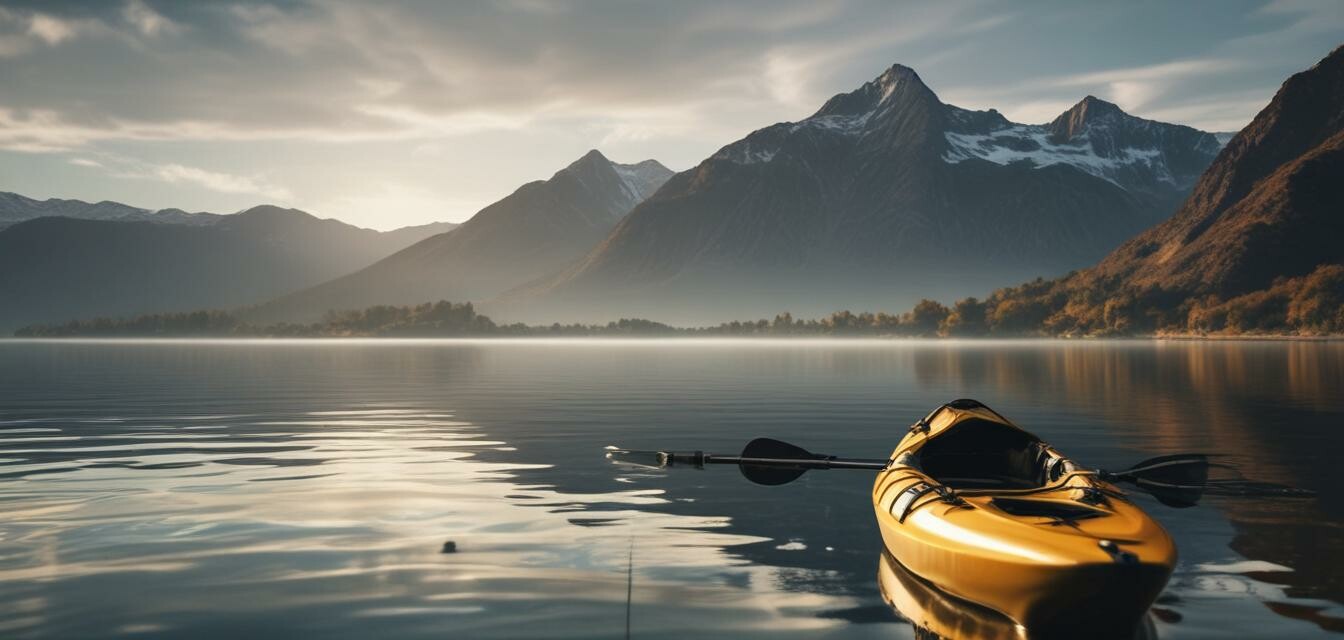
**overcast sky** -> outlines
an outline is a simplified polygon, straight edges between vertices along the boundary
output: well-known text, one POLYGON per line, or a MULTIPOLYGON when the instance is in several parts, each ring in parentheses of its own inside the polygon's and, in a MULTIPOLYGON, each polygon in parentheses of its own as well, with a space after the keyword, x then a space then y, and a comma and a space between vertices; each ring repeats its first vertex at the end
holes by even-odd
POLYGON ((655 158, 677 171, 691 167, 723 145, 767 124, 806 117, 831 95, 854 89, 897 61, 914 68, 945 102, 976 109, 995 107, 1017 122, 1046 122, 1088 93, 1110 100, 1136 115, 1218 131, 1238 129, 1251 119, 1288 75, 1313 64, 1342 42, 1344 2, 1336 0, 1177 2, 893 2, 886 0, 586 2, 523 0, 443 2, 16 2, 0 0, 0 189, 40 198, 110 199, 145 207, 231 212, 262 203, 278 203, 380 230, 438 220, 460 221, 529 180, 542 179, 594 147, 620 163, 655 158))

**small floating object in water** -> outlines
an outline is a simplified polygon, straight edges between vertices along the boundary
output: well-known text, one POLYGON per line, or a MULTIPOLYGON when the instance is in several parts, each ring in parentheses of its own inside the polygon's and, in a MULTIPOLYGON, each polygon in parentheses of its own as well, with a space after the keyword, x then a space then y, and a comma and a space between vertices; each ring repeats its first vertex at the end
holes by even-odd
POLYGON ((449 554, 450 553, 457 553, 457 546, 455 541, 450 540, 443 543, 443 545, 441 549, 441 553, 449 554))

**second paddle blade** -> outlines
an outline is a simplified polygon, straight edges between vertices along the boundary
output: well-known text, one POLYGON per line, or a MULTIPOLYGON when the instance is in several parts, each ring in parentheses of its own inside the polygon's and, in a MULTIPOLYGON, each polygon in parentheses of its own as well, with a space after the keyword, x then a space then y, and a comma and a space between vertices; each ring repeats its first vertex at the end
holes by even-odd
POLYGON ((1158 457, 1143 461, 1120 474, 1120 478, 1153 495, 1160 502, 1173 508, 1187 508, 1197 504, 1202 496, 1208 481, 1209 466, 1208 457, 1202 454, 1178 454, 1158 457))

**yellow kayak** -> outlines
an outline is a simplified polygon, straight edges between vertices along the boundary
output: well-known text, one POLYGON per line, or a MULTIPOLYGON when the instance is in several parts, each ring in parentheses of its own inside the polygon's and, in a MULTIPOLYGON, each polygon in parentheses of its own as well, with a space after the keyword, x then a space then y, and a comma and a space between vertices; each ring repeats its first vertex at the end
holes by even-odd
POLYGON ((954 597, 983 605, 1038 635, 1050 635, 1050 630, 1087 628, 1123 634, 1134 629, 1167 582, 1176 561, 1176 549, 1169 534, 1119 490, 1092 471, 1083 470, 1042 441, 975 400, 960 400, 944 405, 914 425, 893 452, 890 464, 876 476, 872 500, 885 548, 899 565, 954 597))

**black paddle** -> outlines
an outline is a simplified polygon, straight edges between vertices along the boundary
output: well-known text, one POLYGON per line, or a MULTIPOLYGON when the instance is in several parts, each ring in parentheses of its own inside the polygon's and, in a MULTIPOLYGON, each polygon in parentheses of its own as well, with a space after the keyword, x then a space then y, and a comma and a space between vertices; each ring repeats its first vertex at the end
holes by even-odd
MULTIPOLYGON (((796 445, 768 438, 758 438, 748 443, 739 456, 692 452, 642 451, 607 447, 607 457, 614 462, 659 468, 682 466, 701 468, 708 464, 736 464, 747 479, 760 485, 785 485, 812 469, 849 469, 882 470, 891 463, 887 459, 853 459, 812 453, 796 445)), ((1279 485, 1235 479, 1211 480, 1208 475, 1211 467, 1231 468, 1224 465, 1213 465, 1206 454, 1177 454, 1150 458, 1121 471, 1097 470, 1098 477, 1109 482, 1125 483, 1152 495, 1161 503, 1176 508, 1192 507, 1206 494, 1236 496, 1307 496, 1312 492, 1279 485)))
POLYGON ((853 469, 882 470, 890 463, 885 459, 850 459, 812 453, 793 444, 769 438, 758 438, 749 442, 738 456, 711 454, 702 451, 680 452, 629 450, 613 447, 607 447, 607 457, 615 462, 660 468, 679 466, 689 466, 700 468, 708 464, 736 464, 747 479, 758 484, 774 486, 790 483, 811 469, 853 469))

